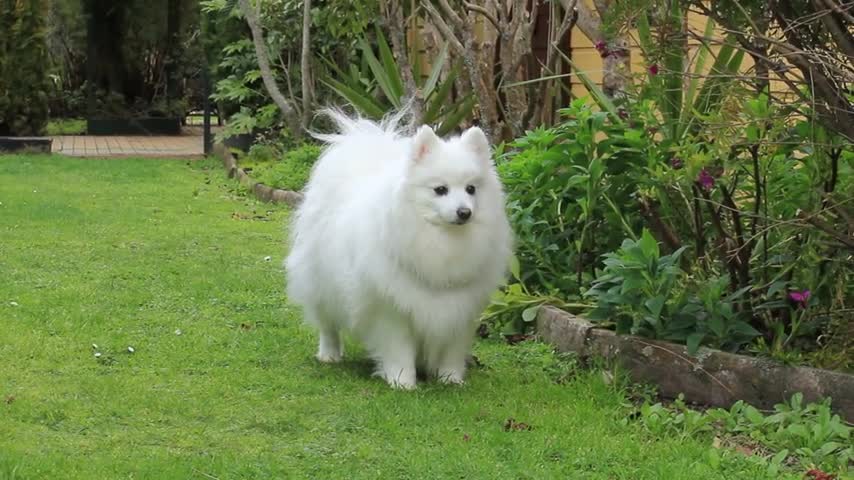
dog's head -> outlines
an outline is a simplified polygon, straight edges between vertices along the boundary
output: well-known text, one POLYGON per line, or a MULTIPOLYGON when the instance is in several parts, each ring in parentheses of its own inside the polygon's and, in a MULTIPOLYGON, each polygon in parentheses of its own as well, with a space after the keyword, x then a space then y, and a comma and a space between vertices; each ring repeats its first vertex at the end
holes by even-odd
POLYGON ((413 201, 418 214, 429 223, 456 228, 480 221, 479 213, 488 202, 495 202, 500 191, 500 185, 497 180, 492 162, 489 143, 483 131, 477 127, 468 128, 461 136, 446 141, 439 138, 429 126, 423 126, 418 130, 410 145, 406 186, 409 190, 408 195, 413 201))

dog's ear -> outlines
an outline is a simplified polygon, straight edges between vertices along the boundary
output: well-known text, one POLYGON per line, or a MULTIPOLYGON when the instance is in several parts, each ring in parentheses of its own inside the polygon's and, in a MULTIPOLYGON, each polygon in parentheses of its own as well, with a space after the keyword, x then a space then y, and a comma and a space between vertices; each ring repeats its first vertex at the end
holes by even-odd
POLYGON ((423 125, 418 130, 413 140, 411 153, 413 163, 421 163, 439 144, 439 138, 429 125, 423 125))
POLYGON ((488 157, 490 156, 490 147, 489 142, 484 132, 478 127, 475 126, 468 129, 461 135, 460 140, 462 144, 477 154, 488 157))

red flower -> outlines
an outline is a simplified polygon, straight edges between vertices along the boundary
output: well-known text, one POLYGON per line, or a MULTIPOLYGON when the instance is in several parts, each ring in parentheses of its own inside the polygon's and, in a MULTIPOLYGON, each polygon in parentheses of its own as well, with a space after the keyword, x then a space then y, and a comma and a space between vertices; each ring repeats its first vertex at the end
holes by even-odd
POLYGON ((789 300, 796 304, 800 308, 806 308, 809 299, 811 295, 810 290, 806 289, 801 291, 793 291, 788 294, 789 300))
POLYGON ((704 167, 698 175, 697 182, 704 190, 709 191, 714 187, 715 183, 715 179, 704 167))
POLYGON ((601 57, 604 58, 610 55, 611 52, 610 52, 606 42, 601 40, 595 43, 594 48, 599 52, 601 57))
POLYGON ((650 74, 654 76, 658 74, 659 69, 657 64, 652 64, 649 68, 648 70, 650 74))

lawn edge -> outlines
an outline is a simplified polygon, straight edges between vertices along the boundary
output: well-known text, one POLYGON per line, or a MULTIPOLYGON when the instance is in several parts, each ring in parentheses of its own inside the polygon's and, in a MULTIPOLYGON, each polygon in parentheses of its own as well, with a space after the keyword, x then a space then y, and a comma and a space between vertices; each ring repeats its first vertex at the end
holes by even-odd
POLYGON ((262 202, 269 203, 285 204, 295 208, 303 201, 303 195, 299 192, 274 188, 256 181, 242 168, 238 166, 235 158, 226 146, 218 143, 214 147, 213 154, 221 160, 229 178, 235 178, 241 183, 247 186, 256 198, 262 202))
POLYGON ((682 393, 687 401, 711 406, 728 408, 740 399, 760 409, 771 409, 777 404, 787 402, 793 394, 801 392, 806 402, 816 402, 826 398, 832 398, 832 410, 849 422, 854 421, 854 375, 841 372, 802 366, 790 366, 765 358, 734 354, 704 347, 700 348, 696 355, 689 355, 685 346, 658 340, 653 340, 630 335, 619 335, 612 331, 600 328, 585 319, 551 306, 545 306, 539 309, 537 320, 538 336, 561 352, 572 352, 581 357, 599 357, 615 361, 628 372, 634 381, 657 385, 659 394, 666 398, 675 398, 682 393))

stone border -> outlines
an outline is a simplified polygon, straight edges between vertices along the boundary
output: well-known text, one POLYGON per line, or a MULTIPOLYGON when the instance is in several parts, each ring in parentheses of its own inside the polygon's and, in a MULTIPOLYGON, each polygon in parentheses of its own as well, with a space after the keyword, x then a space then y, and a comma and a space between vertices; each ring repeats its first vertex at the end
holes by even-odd
POLYGON ((234 157, 231 153, 228 148, 221 144, 214 145, 214 154, 221 159, 226 170, 229 178, 236 178, 240 183, 248 186, 256 198, 267 203, 283 203, 293 207, 299 206, 304 196, 299 192, 279 189, 276 189, 253 180, 246 172, 246 171, 238 166, 234 157))
POLYGON ((848 422, 854 422, 854 375, 809 367, 787 366, 768 359, 734 354, 702 347, 695 356, 688 355, 686 346, 627 335, 618 335, 609 330, 597 328, 589 321, 550 306, 543 306, 539 311, 537 320, 538 336, 561 352, 574 352, 582 358, 597 357, 613 360, 628 371, 633 380, 657 385, 659 394, 667 398, 676 398, 681 392, 687 401, 713 406, 727 408, 740 399, 760 409, 772 409, 774 405, 789 400, 793 393, 802 392, 805 401, 814 402, 830 396, 833 410, 848 422))
POLYGON ((27 137, 5 136, 0 136, 0 153, 8 154, 37 153, 50 154, 52 150, 52 139, 49 137, 27 137))

